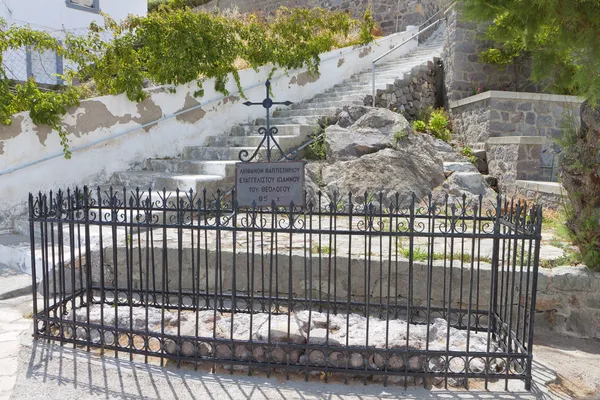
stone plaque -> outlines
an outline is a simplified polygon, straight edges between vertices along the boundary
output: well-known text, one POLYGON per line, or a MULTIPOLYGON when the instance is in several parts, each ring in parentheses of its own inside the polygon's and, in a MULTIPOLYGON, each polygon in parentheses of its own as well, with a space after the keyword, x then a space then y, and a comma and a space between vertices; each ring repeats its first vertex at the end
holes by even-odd
POLYGON ((271 163, 240 163, 236 164, 236 196, 239 207, 252 207, 255 201, 257 207, 271 206, 273 201, 278 206, 289 207, 292 201, 295 206, 304 206, 304 178, 305 162, 273 162, 271 163))

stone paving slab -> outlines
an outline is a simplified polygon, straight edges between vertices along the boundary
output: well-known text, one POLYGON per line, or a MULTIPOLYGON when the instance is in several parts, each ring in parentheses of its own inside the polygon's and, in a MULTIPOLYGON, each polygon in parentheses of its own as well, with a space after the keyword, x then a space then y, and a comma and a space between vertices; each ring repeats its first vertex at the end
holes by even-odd
POLYGON ((166 368, 129 361, 126 355, 116 360, 112 355, 104 357, 71 347, 43 341, 33 341, 31 337, 32 321, 26 317, 31 311, 31 296, 0 301, 0 348, 10 348, 6 356, 0 356, 0 400, 37 398, 52 399, 228 399, 333 399, 337 400, 406 399, 569 399, 577 398, 594 399, 600 394, 600 347, 598 341, 567 338, 551 334, 536 336, 534 351, 534 386, 532 392, 524 392, 522 382, 511 383, 508 393, 504 391, 504 380, 489 385, 489 391, 485 391, 481 382, 470 382, 470 390, 458 389, 449 390, 416 388, 388 387, 374 383, 364 387, 359 381, 345 385, 335 382, 325 383, 316 379, 305 383, 301 377, 287 382, 283 376, 273 375, 270 379, 263 375, 246 376, 242 374, 229 375, 225 370, 216 375, 207 370, 175 369, 170 363, 166 368))
POLYGON ((32 287, 32 279, 30 275, 24 274, 8 267, 5 265, 0 263, 0 300, 10 299, 9 298, 21 296, 31 293, 32 287))

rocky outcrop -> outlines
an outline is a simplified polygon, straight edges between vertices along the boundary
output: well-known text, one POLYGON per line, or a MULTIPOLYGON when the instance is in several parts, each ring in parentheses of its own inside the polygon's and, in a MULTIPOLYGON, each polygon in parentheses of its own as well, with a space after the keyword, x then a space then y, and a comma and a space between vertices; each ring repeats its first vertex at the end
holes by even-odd
POLYGON ((433 201, 444 202, 446 193, 459 199, 464 195, 471 201, 477 201, 480 196, 491 199, 495 198, 495 192, 489 188, 484 178, 475 166, 449 144, 426 134, 415 133, 402 115, 386 109, 357 106, 343 108, 336 118, 337 124, 325 129, 327 162, 312 163, 307 166, 306 186, 309 197, 316 198, 321 190, 321 204, 328 205, 336 191, 342 199, 352 192, 356 205, 366 200, 377 205, 381 195, 385 206, 391 204, 399 192, 403 207, 409 204, 413 193, 419 202, 433 192, 433 201))
POLYGON ((367 107, 353 106, 347 108, 340 113, 338 124, 328 127, 326 133, 327 161, 332 162, 348 160, 377 152, 387 148, 392 148, 396 147, 395 135, 408 135, 411 131, 408 121, 398 114, 382 109, 371 109, 367 107))

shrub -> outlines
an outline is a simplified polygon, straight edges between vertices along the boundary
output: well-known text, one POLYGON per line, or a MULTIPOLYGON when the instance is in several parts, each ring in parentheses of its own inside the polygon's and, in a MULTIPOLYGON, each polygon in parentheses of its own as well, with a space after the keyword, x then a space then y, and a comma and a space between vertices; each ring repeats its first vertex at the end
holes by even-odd
POLYGON ((477 157, 473 155, 472 150, 470 147, 466 146, 462 148, 461 153, 464 156, 468 158, 471 163, 475 164, 477 161, 477 157))
POLYGON ((207 3, 211 0, 148 0, 148 12, 154 12, 158 11, 159 7, 162 5, 169 6, 173 9, 182 9, 186 7, 194 8, 207 3))
POLYGON ((413 129, 418 132, 425 133, 427 130, 427 123, 422 120, 415 120, 414 122, 413 120, 412 127, 413 129))
POLYGON ((449 127, 449 117, 445 110, 440 108, 436 110, 432 111, 430 119, 427 126, 427 130, 435 137, 446 142, 450 141, 451 137, 451 133, 449 127))

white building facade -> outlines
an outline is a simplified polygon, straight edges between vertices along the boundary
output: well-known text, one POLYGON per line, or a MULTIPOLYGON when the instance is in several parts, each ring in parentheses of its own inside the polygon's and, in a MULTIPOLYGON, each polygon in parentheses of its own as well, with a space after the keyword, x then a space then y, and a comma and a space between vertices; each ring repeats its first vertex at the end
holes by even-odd
MULTIPOLYGON (((117 21, 121 21, 129 15, 147 15, 147 0, 0 0, 0 17, 4 19, 8 25, 16 24, 51 33, 55 37, 62 39, 67 32, 80 35, 85 35, 91 22, 103 23, 103 17, 100 13, 107 14, 117 21)), ((3 55, 3 66, 9 78, 20 81, 33 77, 40 83, 52 85, 62 83, 58 75, 63 73, 65 66, 63 60, 52 52, 41 53, 24 49, 6 51, 3 55)))

